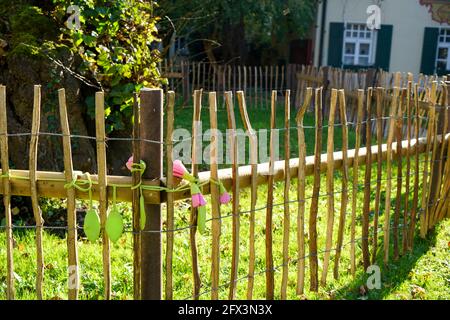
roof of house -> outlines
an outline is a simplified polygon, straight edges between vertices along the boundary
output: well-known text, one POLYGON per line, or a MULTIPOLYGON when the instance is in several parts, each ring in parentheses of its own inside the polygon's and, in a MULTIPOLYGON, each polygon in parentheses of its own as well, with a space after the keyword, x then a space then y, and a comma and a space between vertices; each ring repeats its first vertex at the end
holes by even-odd
POLYGON ((450 1, 448 0, 420 0, 420 4, 426 6, 428 6, 431 14, 432 14, 432 19, 440 23, 445 23, 450 24, 450 1))

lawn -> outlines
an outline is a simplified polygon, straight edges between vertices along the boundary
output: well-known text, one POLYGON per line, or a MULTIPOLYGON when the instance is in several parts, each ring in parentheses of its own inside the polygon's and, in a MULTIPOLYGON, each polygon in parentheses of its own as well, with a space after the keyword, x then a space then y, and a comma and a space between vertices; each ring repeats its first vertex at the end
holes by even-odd
MULTIPOLYGON (((415 238, 413 252, 405 254, 396 262, 391 261, 385 268, 382 262, 383 252, 379 250, 377 262, 381 267, 382 289, 372 290, 364 297, 360 295, 360 287, 365 284, 368 276, 362 269, 360 242, 356 246, 358 266, 355 279, 349 274, 350 213, 346 218, 345 238, 341 264, 341 277, 336 281, 331 278, 334 261, 334 252, 332 252, 327 285, 315 293, 309 292, 309 263, 306 259, 306 271, 305 294, 301 299, 450 299, 450 249, 448 241, 450 237, 450 221, 444 221, 425 239, 415 238)), ((67 299, 66 284, 67 247, 65 235, 51 233, 44 231, 45 278, 43 295, 47 299, 67 299)), ((15 264, 17 299, 35 299, 34 287, 36 272, 34 234, 32 230, 16 230, 14 256, 15 264)), ((80 299, 102 299, 103 292, 101 242, 92 244, 82 237, 78 243, 81 272, 80 299)), ((132 299, 133 267, 131 233, 127 232, 111 249, 113 299, 132 299)), ((174 276, 174 299, 184 299, 192 297, 193 284, 190 257, 189 231, 185 229, 175 233, 174 276)), ((265 299, 265 212, 267 185, 258 187, 258 199, 256 217, 256 267, 254 299, 265 299)), ((250 193, 247 188, 239 193, 241 214, 239 270, 237 288, 237 298, 245 300, 246 294, 249 252, 249 221, 250 193)), ((222 221, 220 282, 220 299, 226 299, 228 295, 228 284, 230 280, 232 232, 231 205, 221 207, 222 221)), ((296 285, 296 263, 299 257, 296 241, 297 193, 297 182, 294 178, 290 190, 290 210, 291 216, 289 280, 288 285, 288 299, 300 299, 295 293, 296 285)), ((202 293, 201 299, 210 299, 211 243, 211 221, 207 221, 207 234, 197 236, 202 293)), ((283 206, 285 199, 283 193, 283 183, 276 183, 274 189, 274 225, 273 234, 274 266, 282 266, 283 206)), ((325 249, 326 218, 327 210, 326 177, 322 174, 318 218, 318 245, 320 253, 325 249)), ((175 228, 188 227, 190 201, 177 201, 175 213, 175 228)), ((249 109, 251 121, 255 129, 267 128, 269 115, 267 111, 249 109)), ((176 127, 190 128, 192 116, 192 107, 176 110, 176 127)), ((0 298, 5 299, 6 251, 4 244, 0 248, 0 298)), ((363 189, 360 185, 357 197, 357 239, 361 239, 361 217, 363 201, 363 189)), ((337 235, 337 223, 342 195, 338 191, 335 195, 335 216, 334 243, 337 235)), ((275 298, 280 299, 281 268, 277 268, 275 275, 275 298)), ((129 231, 131 223, 131 211, 128 204, 120 204, 129 231)), ((372 172, 371 199, 374 208, 376 169, 374 165, 372 172)), ((48 200, 42 200, 44 217, 47 221, 52 207, 48 200)), ((219 127, 226 128, 226 111, 220 108, 219 127)), ((205 107, 202 113, 204 131, 209 127, 208 111, 205 107)), ((297 144, 295 130, 292 134, 292 157, 297 156, 297 144)), ((341 190, 341 172, 335 172, 335 190, 341 190)), ((382 196, 379 228, 384 224, 384 191, 382 196)), ((307 177, 306 198, 312 195, 312 177, 307 177)), ((283 111, 280 107, 277 113, 277 127, 283 127, 283 111)), ((341 148, 340 127, 335 130, 336 149, 341 148)), ((396 179, 392 183, 392 216, 395 203, 396 179)), ((305 125, 313 125, 314 121, 311 113, 305 116, 305 125)), ((307 142, 308 154, 312 154, 313 142, 310 138, 307 142)), ((308 222, 310 200, 306 200, 306 226, 308 222)), ((358 174, 361 184, 365 169, 363 165, 358 174)), ((319 253, 319 275, 322 268, 323 254, 319 253)), ((383 239, 381 229, 379 235, 379 248, 381 249, 383 239)), ((6 243, 3 230, 0 234, 0 243, 6 243)), ((210 198, 206 197, 208 201, 208 220, 210 217, 210 198)), ((54 200, 54 206, 65 206, 61 202, 54 200)), ((354 144, 354 133, 350 137, 350 145, 354 144)), ((163 254, 165 254, 165 236, 163 236, 163 254)), ((392 176, 397 176, 395 164, 392 176)), ((370 221, 372 226, 373 212, 370 213, 370 221)), ((163 218, 167 214, 163 204, 163 218)), ((407 199, 412 202, 412 191, 407 199)), ((387 177, 384 169, 382 180, 387 177)), ((20 222, 15 216, 15 225, 20 222)), ((354 175, 350 169, 350 179, 354 175)), ((306 134, 307 138, 314 135, 306 134)), ((352 211, 349 204, 348 212, 352 211)))
MULTIPOLYGON (((402 257, 396 262, 392 262, 386 267, 382 267, 382 289, 369 291, 367 299, 450 299, 450 256, 448 240, 450 236, 450 221, 443 221, 427 239, 416 238, 413 252, 402 257)), ((66 276, 67 250, 65 238, 45 231, 44 235, 45 275, 44 294, 46 299, 66 298, 66 276)), ((334 281, 330 270, 327 286, 318 293, 311 293, 307 289, 303 298, 312 299, 355 299, 362 298, 359 293, 360 286, 366 283, 367 276, 359 263, 356 278, 349 275, 349 216, 347 216, 347 223, 341 267, 341 276, 338 281, 334 281)), ((35 248, 33 231, 15 231, 15 248, 14 252, 17 294, 18 299, 34 299, 35 267, 35 248)), ((81 284, 80 299, 101 299, 103 289, 102 276, 101 243, 91 244, 82 238, 78 243, 79 255, 81 267, 81 284)), ((111 253, 113 298, 118 299, 132 299, 132 252, 131 233, 126 233, 112 248, 111 253)), ((192 294, 192 273, 190 263, 189 234, 187 229, 175 234, 174 277, 174 299, 188 299, 192 294)), ((222 208, 221 267, 220 282, 225 285, 220 290, 220 297, 226 300, 231 264, 231 219, 229 215, 232 208, 228 205, 222 208)), ((265 299, 265 265, 264 250, 265 210, 258 210, 256 214, 256 269, 254 299, 265 299)), ((203 285, 201 292, 208 292, 210 285, 210 268, 211 238, 209 220, 206 235, 198 235, 200 273, 203 285)), ((290 247, 290 270, 288 286, 288 299, 298 299, 295 293, 297 249, 296 240, 296 203, 290 204, 292 220, 290 247)), ((248 271, 248 259, 249 215, 245 212, 241 217, 241 229, 239 278, 246 276, 248 271)), ((274 206, 274 252, 275 266, 282 265, 282 238, 283 206, 274 206)), ((326 196, 320 197, 318 221, 319 250, 324 251, 326 219, 326 196)), ((179 201, 176 208, 176 228, 188 226, 189 208, 189 201, 179 201)), ((6 251, 4 245, 0 249, 0 297, 5 299, 6 251)), ((248 190, 243 190, 240 195, 242 212, 249 208, 250 196, 248 190)), ((358 201, 357 240, 361 237, 360 215, 362 204, 362 192, 358 192, 358 201)), ((276 183, 274 203, 283 203, 283 184, 276 183)), ((247 280, 238 281, 237 298, 245 299, 247 280)), ((258 208, 264 208, 265 202, 266 186, 259 186, 258 208)), ((276 287, 276 298, 280 298, 281 268, 275 273, 276 287)), ((131 210, 125 205, 120 206, 130 228, 131 210)), ((291 199, 296 199, 296 180, 291 187, 291 199)), ((340 195, 336 194, 336 220, 340 201, 340 195)), ((5 244, 5 233, 0 232, 0 242, 5 244)), ((382 266, 382 250, 378 255, 378 264, 382 266)), ((307 260, 306 290, 309 282, 308 263, 307 260)), ((361 252, 358 242, 357 249, 357 257, 359 262, 361 252)), ((324 254, 319 254, 319 271, 324 254)), ((211 295, 207 293, 200 297, 207 300, 211 295)), ((382 246, 382 233, 380 233, 380 249, 382 246)), ((325 179, 322 179, 322 191, 325 186, 325 179)), ((311 186, 312 180, 308 177, 308 186, 311 186)), ((311 188, 308 187, 307 196, 311 194, 311 188)), ((307 214, 310 203, 306 201, 307 214)), ((331 267, 333 265, 334 253, 332 253, 331 267)), ((384 221, 381 216, 380 227, 384 221)))

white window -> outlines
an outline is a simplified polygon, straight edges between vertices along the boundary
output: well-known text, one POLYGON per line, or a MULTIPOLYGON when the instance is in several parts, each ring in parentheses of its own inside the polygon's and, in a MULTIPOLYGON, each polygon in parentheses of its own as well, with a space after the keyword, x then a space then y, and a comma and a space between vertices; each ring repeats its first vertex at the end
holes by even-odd
POLYGON ((361 24, 347 23, 345 29, 344 33, 343 64, 345 65, 366 66, 371 66, 374 62, 375 35, 374 31, 367 28, 366 24, 361 24))
POLYGON ((443 71, 450 70, 450 30, 449 28, 445 29, 444 28, 440 30, 440 31, 438 43, 437 62, 436 67, 437 65, 437 70, 443 71))

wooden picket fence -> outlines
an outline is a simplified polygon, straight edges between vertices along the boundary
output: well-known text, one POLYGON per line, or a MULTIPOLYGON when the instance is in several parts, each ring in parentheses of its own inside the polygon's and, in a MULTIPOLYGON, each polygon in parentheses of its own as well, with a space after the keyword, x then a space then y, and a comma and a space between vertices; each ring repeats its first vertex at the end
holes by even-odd
MULTIPOLYGON (((377 70, 373 69, 362 70, 349 70, 331 67, 316 67, 310 66, 301 66, 300 70, 297 74, 296 99, 296 105, 303 100, 308 87, 316 87, 323 86, 326 91, 325 96, 326 101, 323 113, 326 118, 329 114, 330 96, 330 89, 345 89, 347 108, 347 120, 353 123, 357 121, 358 99, 358 95, 357 91, 361 89, 366 90, 370 87, 374 88, 381 87, 392 92, 394 87, 406 87, 408 83, 414 81, 414 75, 411 73, 387 72, 381 69, 377 70)), ((425 101, 426 89, 431 87, 433 82, 438 81, 447 81, 447 76, 440 78, 436 76, 428 76, 420 73, 416 79, 419 92, 419 100, 421 116, 423 116, 426 108, 427 102, 425 101)), ((387 139, 388 131, 387 122, 383 122, 382 127, 383 137, 387 139)), ((382 107, 382 117, 389 116, 389 104, 386 104, 387 108, 382 107)), ((372 133, 376 135, 376 124, 372 123, 372 133)), ((405 140, 408 135, 404 126, 402 135, 405 140)), ((364 112, 364 117, 370 117, 375 115, 370 115, 364 112)), ((421 135, 426 132, 422 131, 421 135)))
MULTIPOLYGON (((353 125, 356 132, 355 149, 349 150, 348 132, 351 127, 348 118, 346 90, 331 88, 329 104, 321 82, 304 89, 296 105, 295 129, 298 137, 298 158, 275 161, 274 138, 278 92, 273 90, 270 97, 270 162, 257 164, 258 140, 248 116, 245 91, 236 91, 238 106, 234 106, 233 91, 224 92, 230 138, 232 168, 218 169, 218 137, 213 130, 210 151, 210 171, 200 172, 196 163, 199 132, 194 124, 201 119, 202 90, 195 90, 193 98, 192 163, 191 171, 204 195, 211 195, 211 290, 201 291, 207 281, 201 278, 199 257, 197 243, 198 209, 191 206, 189 225, 189 237, 193 283, 192 298, 206 297, 218 300, 220 289, 229 288, 228 299, 236 299, 238 281, 248 281, 246 299, 252 299, 256 274, 265 274, 266 299, 275 299, 275 271, 282 270, 281 299, 286 299, 290 271, 296 263, 296 292, 300 295, 305 292, 307 261, 309 266, 309 290, 316 291, 329 280, 330 263, 334 260, 333 273, 335 280, 340 276, 341 255, 344 245, 344 229, 350 226, 350 271, 355 276, 358 268, 356 239, 357 217, 361 215, 361 249, 364 270, 376 261, 377 254, 382 252, 386 265, 392 252, 395 261, 401 255, 412 250, 417 228, 423 238, 441 220, 450 216, 450 151, 448 82, 432 82, 425 89, 410 80, 390 89, 370 87, 356 90, 357 115, 353 125), (221 282, 221 220, 225 218, 221 211, 218 181, 232 194, 231 216, 232 220, 231 267, 229 278, 221 282), (265 211, 265 270, 256 271, 255 212, 262 210, 257 208, 258 186, 268 184, 265 211), (273 207, 283 205, 283 257, 281 266, 274 265, 273 240, 273 207), (249 138, 251 165, 238 166, 236 111, 238 109, 249 138), (249 247, 248 276, 239 278, 242 213, 245 209, 249 212, 249 247), (325 235, 318 235, 317 222, 321 192, 320 182, 326 178, 327 215, 325 235), (305 139, 303 119, 310 108, 315 114, 315 141, 305 139), (274 183, 284 181, 284 203, 274 203, 274 183), (241 208, 240 193, 245 187, 250 189, 250 208, 241 208), (336 126, 342 126, 342 150, 334 152, 336 126), (289 257, 290 239, 296 236, 298 258, 289 257), (327 154, 322 154, 322 130, 328 127, 327 154), (357 211, 357 195, 362 184, 364 195, 362 212, 357 211), (312 197, 306 197, 306 176, 313 176, 312 197), (297 179, 297 199, 290 199, 289 191, 293 179, 297 179), (291 234, 291 219, 294 214, 298 226, 296 235, 291 234), (306 144, 314 143, 315 154, 307 157, 306 144), (326 237, 326 247, 318 248, 318 236, 326 237), (338 170, 342 172, 338 192, 335 174, 338 170), (319 271, 319 253, 321 249, 325 254, 319 271), (383 136, 383 122, 387 122, 387 141, 383 136), (363 180, 358 174, 360 167, 366 167, 363 180), (335 193, 342 193, 340 205, 335 199, 335 193), (383 119, 383 107, 389 110, 387 119, 383 119), (371 173, 377 171, 377 181, 371 181, 371 173), (382 189, 385 193, 385 206, 382 210, 382 189), (402 159, 407 164, 405 176, 402 169, 402 159), (392 180, 397 180, 397 190, 392 190, 392 180), (382 232, 383 248, 377 244, 382 232), (381 180, 382 170, 386 170, 386 180, 381 180), (384 217, 383 226, 379 225, 381 212, 384 217), (369 215, 372 210, 374 214, 372 226, 369 215), (393 167, 396 163, 398 167, 396 178, 393 167), (375 185, 375 199, 370 198, 375 185), (390 204, 395 192, 396 203, 390 204), (376 116, 363 118, 364 113, 376 116), (401 137, 404 129, 408 138, 401 137), (295 214, 290 210, 296 204, 295 214), (375 138, 371 132, 375 126, 375 138), (336 224, 335 212, 339 212, 336 224), (408 200, 411 192, 413 200, 408 200)), ((134 115, 136 120, 132 136, 134 162, 144 161, 148 166, 142 176, 136 171, 132 177, 106 175, 106 142, 111 139, 105 135, 104 110, 104 92, 96 93, 96 136, 98 173, 89 175, 92 182, 90 193, 75 187, 77 179, 86 179, 88 174, 74 171, 71 156, 71 139, 64 88, 58 91, 64 158, 64 172, 37 172, 37 149, 39 136, 40 102, 40 86, 35 86, 29 160, 29 170, 13 170, 8 167, 8 135, 6 109, 6 87, 0 86, 0 111, 1 187, 6 216, 7 286, 7 299, 14 299, 13 229, 10 204, 12 195, 31 196, 35 219, 37 262, 36 292, 38 300, 43 298, 44 261, 42 239, 44 224, 38 202, 39 197, 67 198, 67 232, 68 266, 73 267, 68 275, 78 277, 77 224, 75 209, 75 199, 93 199, 99 201, 103 251, 104 299, 111 299, 111 275, 110 244, 105 228, 111 195, 116 194, 117 201, 132 202, 133 211, 134 299, 174 299, 173 256, 177 254, 174 239, 176 202, 190 197, 189 190, 176 189, 180 182, 173 174, 173 143, 175 92, 167 92, 167 107, 163 108, 163 91, 159 89, 144 89, 135 98, 134 115), (146 224, 141 230, 140 197, 142 193, 145 204, 146 224), (161 240, 166 234, 165 266, 163 270, 161 240), (166 228, 162 229, 162 203, 166 204, 166 228), (163 177, 163 160, 168 171, 163 177), (166 127, 162 124, 166 112, 166 127), (162 139, 164 126, 166 139, 162 139)), ((291 106, 291 92, 287 89, 283 93, 285 116, 284 150, 286 155, 290 155, 291 106)), ((209 121, 212 129, 217 128, 217 92, 208 92, 209 121)), ((68 299, 78 299, 77 286, 68 288, 68 299)))
MULTIPOLYGON (((216 92, 219 99, 223 97, 224 92, 229 91, 242 91, 246 92, 249 106, 253 108, 270 108, 271 91, 276 90, 283 92, 286 90, 294 91, 296 86, 296 75, 301 69, 301 65, 294 64, 278 65, 243 65, 231 63, 212 63, 204 61, 199 62, 186 60, 174 61, 165 59, 160 64, 160 68, 162 75, 168 79, 168 84, 167 88, 170 90, 179 91, 183 98, 184 104, 189 104, 194 90, 202 89, 205 92, 216 92)), ((224 106, 225 102, 219 101, 219 105, 224 106)))

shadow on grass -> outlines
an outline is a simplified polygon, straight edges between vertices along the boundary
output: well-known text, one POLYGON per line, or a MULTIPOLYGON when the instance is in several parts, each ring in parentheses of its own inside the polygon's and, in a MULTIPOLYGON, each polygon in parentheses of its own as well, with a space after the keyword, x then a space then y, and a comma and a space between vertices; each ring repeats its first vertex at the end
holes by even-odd
MULTIPOLYGON (((416 234, 414 241, 413 252, 408 252, 399 257, 398 261, 394 261, 393 254, 390 254, 388 266, 385 266, 383 262, 384 250, 379 250, 376 261, 381 270, 381 289, 377 289, 369 290, 364 299, 377 300, 385 299, 391 294, 396 291, 401 284, 409 279, 411 270, 414 268, 418 260, 432 247, 436 245, 436 232, 432 229, 425 240, 416 234)), ((364 286, 371 274, 367 274, 363 272, 359 272, 354 280, 348 285, 338 288, 336 298, 341 299, 363 299, 360 290, 361 286, 364 286)), ((393 247, 391 244, 390 252, 393 253, 393 247)), ((411 295, 403 298, 411 299, 411 295)), ((382 243, 377 247, 382 249, 382 243)))

